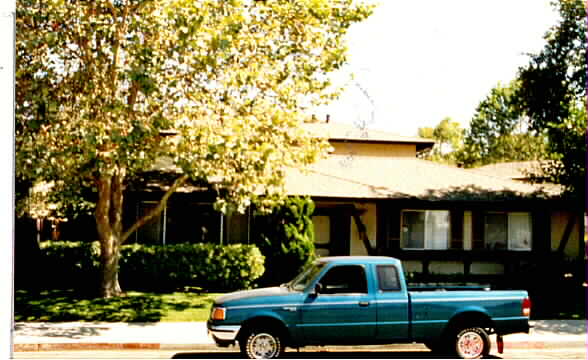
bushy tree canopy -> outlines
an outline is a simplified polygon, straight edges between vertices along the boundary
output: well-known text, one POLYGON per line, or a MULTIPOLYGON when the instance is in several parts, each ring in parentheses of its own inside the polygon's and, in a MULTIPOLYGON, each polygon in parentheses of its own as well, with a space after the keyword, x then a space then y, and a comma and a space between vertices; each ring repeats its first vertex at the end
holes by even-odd
MULTIPOLYGON (((284 169, 305 166, 324 153, 326 142, 312 138, 300 129, 307 106, 331 100, 328 73, 345 63, 344 36, 350 25, 369 16, 372 8, 346 0, 279 0, 271 1, 235 0, 108 0, 82 1, 53 0, 17 0, 16 137, 16 175, 18 179, 53 181, 63 189, 94 188, 97 194, 96 215, 105 272, 112 272, 103 280, 103 295, 120 294, 116 273, 118 248, 152 213, 129 228, 123 230, 122 217, 123 190, 137 175, 153 169, 157 160, 166 159, 179 173, 155 211, 160 211, 171 193, 187 181, 212 184, 218 193, 217 208, 234 207, 241 210, 253 202, 262 208, 271 207, 283 197, 284 169)), ((69 199, 76 201, 75 191, 65 191, 69 199)))
POLYGON ((532 129, 546 134, 549 140, 549 150, 557 159, 544 167, 545 179, 564 185, 570 193, 576 193, 580 199, 584 197, 586 182, 586 76, 587 72, 586 51, 586 3, 582 0, 559 0, 552 3, 560 13, 560 21, 545 34, 546 44, 542 51, 531 56, 530 63, 519 70, 520 88, 516 95, 518 102, 530 117, 532 129))
POLYGON ((436 143, 434 146, 424 157, 430 160, 445 163, 455 163, 455 154, 461 149, 463 142, 463 135, 464 131, 458 122, 452 121, 451 117, 445 117, 435 128, 427 127, 419 128, 418 133, 419 137, 434 139, 436 143))
POLYGON ((547 140, 543 134, 530 128, 530 119, 516 103, 514 95, 519 86, 518 82, 514 81, 506 86, 499 84, 491 90, 490 94, 479 104, 468 128, 465 132, 463 147, 456 155, 457 161, 467 167, 480 166, 498 162, 517 161, 539 160, 547 158, 546 148, 547 140))

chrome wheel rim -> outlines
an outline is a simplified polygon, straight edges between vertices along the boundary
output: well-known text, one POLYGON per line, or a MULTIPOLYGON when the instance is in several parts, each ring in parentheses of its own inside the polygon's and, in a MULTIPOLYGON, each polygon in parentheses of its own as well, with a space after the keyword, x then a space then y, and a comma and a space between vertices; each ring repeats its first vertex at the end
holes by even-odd
POLYGON ((476 332, 468 331, 460 336, 457 343, 457 349, 461 357, 471 359, 480 357, 482 355, 484 348, 484 341, 481 335, 476 332))
POLYGON ((263 359, 274 358, 277 353, 279 348, 279 344, 275 337, 269 334, 265 333, 261 333, 253 336, 250 343, 250 351, 254 358, 263 359))

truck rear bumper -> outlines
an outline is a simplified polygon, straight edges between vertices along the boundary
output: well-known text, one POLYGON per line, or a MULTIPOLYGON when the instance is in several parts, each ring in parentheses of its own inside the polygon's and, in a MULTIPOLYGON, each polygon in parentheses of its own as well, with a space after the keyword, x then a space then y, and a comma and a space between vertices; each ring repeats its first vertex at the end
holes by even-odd
POLYGON ((516 333, 530 333, 530 327, 529 323, 528 318, 524 317, 524 318, 499 319, 495 319, 496 333, 500 335, 504 335, 516 333))

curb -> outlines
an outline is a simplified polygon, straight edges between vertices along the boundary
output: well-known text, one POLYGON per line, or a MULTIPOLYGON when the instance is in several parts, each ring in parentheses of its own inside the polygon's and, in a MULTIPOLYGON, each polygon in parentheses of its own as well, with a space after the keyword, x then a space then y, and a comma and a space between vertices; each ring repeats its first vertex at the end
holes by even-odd
POLYGON ((209 344, 171 344, 149 343, 44 343, 40 344, 13 344, 13 352, 31 352, 44 351, 89 350, 203 350, 210 351, 218 349, 215 345, 209 344))
MULTIPOLYGON (((194 350, 199 351, 222 352, 233 349, 238 352, 238 347, 220 348, 213 344, 172 344, 150 343, 44 343, 40 344, 14 344, 13 349, 14 352, 66 351, 95 350, 194 350)), ((378 351, 385 351, 405 349, 417 351, 422 350, 428 350, 423 344, 392 344, 390 345, 352 346, 326 346, 322 347, 310 346, 303 348, 306 351, 322 352, 357 351, 369 352, 378 351)), ((582 341, 555 341, 543 342, 521 341, 519 342, 506 342, 504 348, 505 352, 511 349, 543 349, 552 347, 565 348, 586 348, 586 342, 582 341)))

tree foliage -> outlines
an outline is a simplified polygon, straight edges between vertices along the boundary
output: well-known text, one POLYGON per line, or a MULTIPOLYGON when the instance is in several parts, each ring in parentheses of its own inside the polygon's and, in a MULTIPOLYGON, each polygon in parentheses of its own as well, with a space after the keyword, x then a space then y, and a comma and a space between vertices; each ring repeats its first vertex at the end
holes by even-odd
POLYGON ((578 194, 580 198, 584 197, 586 182, 586 144, 585 140, 586 130, 586 76, 587 72, 586 55, 586 3, 581 0, 560 0, 552 2, 560 14, 560 21, 545 34, 546 45, 540 53, 531 55, 530 63, 518 71, 521 85, 516 95, 518 102, 530 117, 532 129, 546 134, 549 140, 549 151, 555 156, 555 160, 547 164, 543 169, 547 180, 564 185, 569 192, 578 194))
POLYGON ((261 280, 262 284, 274 286, 292 280, 301 270, 305 265, 313 260, 315 256, 314 235, 314 228, 312 220, 312 215, 315 209, 314 202, 309 198, 289 197, 285 203, 269 215, 258 217, 256 221, 256 240, 262 253, 266 259, 265 267, 272 271, 266 271, 261 280))
POLYGON ((222 210, 233 207, 241 211, 251 203, 266 209, 281 201, 285 168, 306 166, 324 153, 327 143, 311 137, 298 127, 305 117, 305 106, 328 102, 337 94, 329 90, 328 73, 345 63, 344 36, 350 25, 369 16, 372 8, 346 0, 255 1, 251 0, 116 0, 77 1, 55 0, 17 0, 16 137, 16 175, 19 181, 50 181, 59 185, 72 203, 79 199, 75 189, 93 188, 97 197, 95 215, 101 244, 102 292, 105 297, 121 294, 117 273, 118 255, 121 244, 138 228, 163 208, 171 193, 188 181, 213 184, 218 194, 217 207, 222 210), (122 209, 125 187, 141 173, 154 169, 157 160, 168 159, 178 174, 156 209, 129 228, 123 228, 122 209))
POLYGON ((541 133, 530 128, 529 118, 517 104, 514 95, 520 83, 514 81, 506 86, 499 84, 491 90, 489 95, 479 104, 468 128, 465 132, 462 149, 456 155, 457 161, 467 167, 480 166, 498 162, 517 161, 539 160, 547 158, 546 150, 547 140, 541 133))
POLYGON ((446 117, 434 128, 428 127, 418 128, 418 135, 423 138, 434 139, 435 143, 434 147, 423 157, 429 160, 445 163, 455 163, 455 154, 460 151, 463 141, 463 137, 464 131, 458 122, 452 121, 451 117, 446 117))

